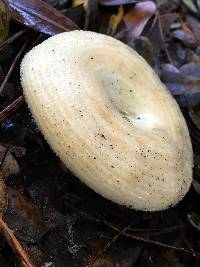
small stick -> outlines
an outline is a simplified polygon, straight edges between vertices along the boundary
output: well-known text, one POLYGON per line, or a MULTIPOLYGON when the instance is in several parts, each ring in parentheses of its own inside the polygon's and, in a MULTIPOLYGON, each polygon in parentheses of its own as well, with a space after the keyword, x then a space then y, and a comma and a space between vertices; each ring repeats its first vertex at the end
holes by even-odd
POLYGON ((26 41, 16 56, 13 61, 7 74, 6 75, 6 76, 0 87, 0 95, 2 96, 3 91, 6 84, 12 72, 15 67, 16 64, 18 60, 22 54, 28 42, 29 41, 26 41))
POLYGON ((162 24, 159 13, 157 17, 158 25, 158 26, 160 34, 164 47, 163 47, 167 57, 170 64, 173 64, 173 62, 171 58, 168 50, 165 43, 165 39, 163 33, 162 26, 162 24))
MULTIPOLYGON (((153 244, 159 246, 165 247, 170 249, 174 249, 175 250, 184 252, 190 254, 195 257, 200 257, 200 252, 192 251, 185 248, 181 248, 166 244, 159 241, 154 240, 141 236, 128 233, 124 232, 122 234, 127 237, 140 241, 147 242, 145 243, 153 244)), ((117 227, 111 224, 106 221, 104 221, 105 224, 114 230, 118 232, 121 232, 121 230, 117 227)))
POLYGON ((2 123, 11 116, 14 112, 15 111, 19 108, 24 101, 24 96, 20 95, 22 96, 19 97, 15 100, 9 105, 4 109, 1 111, 0 112, 0 123, 2 123))
POLYGON ((129 231, 137 232, 141 232, 144 233, 142 232, 149 233, 150 231, 150 235, 154 234, 155 233, 160 233, 158 234, 162 233, 160 234, 164 233, 163 234, 177 230, 186 229, 188 228, 188 225, 184 224, 183 225, 179 225, 167 227, 157 228, 130 228, 129 231))
POLYGON ((2 218, 0 218, 0 228, 12 246, 14 248, 21 259, 21 260, 26 267, 35 267, 28 257, 26 253, 16 238, 13 233, 9 228, 5 222, 4 222, 2 218))
POLYGON ((109 249, 109 247, 115 243, 119 237, 125 233, 126 231, 130 229, 130 227, 138 220, 136 220, 132 222, 127 226, 123 228, 123 229, 118 232, 118 234, 113 237, 101 250, 99 250, 97 254, 93 260, 93 261, 87 264, 87 267, 92 267, 99 257, 105 252, 106 252, 107 249, 109 249))
POLYGON ((13 35, 5 41, 4 41, 0 47, 0 52, 3 50, 14 41, 21 36, 26 32, 27 32, 27 29, 23 29, 13 35))

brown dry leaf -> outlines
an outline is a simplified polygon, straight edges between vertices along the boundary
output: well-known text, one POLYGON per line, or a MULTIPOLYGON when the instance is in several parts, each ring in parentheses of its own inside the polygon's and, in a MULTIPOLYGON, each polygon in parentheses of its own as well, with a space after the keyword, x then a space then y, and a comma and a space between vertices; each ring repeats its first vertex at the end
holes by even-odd
POLYGON ((192 16, 187 15, 189 16, 187 16, 187 21, 195 37, 199 43, 200 45, 200 21, 196 19, 192 16))
POLYGON ((200 79, 200 66, 198 64, 192 63, 188 63, 186 64, 185 64, 179 69, 181 73, 187 76, 190 76, 197 79, 200 79))
POLYGON ((9 151, 7 151, 7 148, 3 146, 0 145, 0 162, 3 162, 0 170, 3 177, 7 177, 12 174, 18 174, 19 172, 19 167, 17 163, 17 162, 9 151))
POLYGON ((85 0, 84 3, 84 8, 86 13, 85 16, 84 30, 97 31, 96 27, 98 14, 98 1, 96 0, 85 0))
POLYGON ((187 217, 188 217, 188 220, 192 226, 198 230, 200 230, 200 215, 193 212, 191 213, 189 213, 187 217))
POLYGON ((3 1, 1 0, 0 3, 0 44, 4 41, 7 36, 9 27, 9 16, 10 18, 9 14, 8 3, 7 1, 3 1))
POLYGON ((189 16, 187 18, 190 28, 184 23, 182 23, 182 25, 181 29, 179 29, 175 30, 172 34, 173 37, 181 41, 184 45, 193 47, 196 45, 200 44, 200 22, 198 25, 198 21, 196 21, 193 17, 189 16))
POLYGON ((0 174, 0 217, 2 217, 4 211, 5 211, 7 204, 7 199, 6 188, 3 180, 0 174))
POLYGON ((118 11, 119 12, 115 15, 113 15, 110 17, 109 24, 108 33, 109 35, 114 36, 115 32, 116 34, 117 28, 118 26, 121 21, 122 21, 124 13, 124 10, 122 5, 120 5, 118 11))
POLYGON ((19 97, 6 107, 1 111, 0 112, 0 123, 3 123, 7 119, 21 106, 24 101, 24 96, 19 96, 19 97))
POLYGON ((182 42, 185 46, 190 47, 192 47, 197 44, 197 42, 192 33, 192 32, 185 31, 181 29, 177 29, 179 30, 175 30, 172 35, 173 38, 177 39, 182 42))
POLYGON ((190 108, 196 106, 200 103, 200 79, 198 75, 199 72, 200 74, 200 67, 193 63, 190 63, 185 65, 178 70, 176 67, 171 64, 163 64, 162 67, 162 79, 166 85, 167 87, 173 95, 178 97, 178 101, 181 106, 186 106, 190 108))
POLYGON ((165 83, 170 91, 171 91, 173 95, 178 95, 190 93, 199 93, 200 91, 200 79, 190 76, 180 72, 176 67, 170 64, 163 64, 162 67, 162 79, 165 83))
POLYGON ((159 68, 158 66, 160 65, 159 60, 160 52, 162 49, 167 53, 166 41, 168 40, 168 36, 170 29, 170 28, 174 21, 178 20, 180 17, 178 14, 174 13, 169 13, 162 15, 158 15, 158 19, 157 22, 153 28, 153 29, 148 32, 147 36, 150 40, 154 48, 154 52, 155 52, 154 56, 156 63, 156 67, 159 68))
POLYGON ((143 36, 140 36, 136 38, 135 39, 128 43, 128 45, 134 49, 148 62, 150 66, 154 67, 155 63, 154 54, 154 49, 151 42, 150 41, 147 37, 143 36))
POLYGON ((193 179, 192 184, 194 188, 198 195, 200 195, 200 184, 197 180, 193 179))
POLYGON ((180 15, 176 13, 169 13, 161 15, 159 14, 160 23, 160 27, 161 27, 160 31, 162 31, 162 36, 163 34, 164 41, 166 41, 170 39, 170 29, 174 22, 175 22, 175 23, 180 21, 181 19, 180 15))
POLYGON ((192 108, 191 106, 189 113, 190 116, 192 120, 195 125, 199 130, 200 132, 200 107, 192 108))
POLYGON ((112 267, 116 266, 113 257, 110 255, 106 254, 106 251, 104 250, 106 243, 106 241, 102 239, 90 239, 86 241, 87 253, 88 251, 87 259, 85 263, 84 267, 94 267, 107 266, 112 267))
POLYGON ((8 150, 7 148, 0 145, 0 161, 2 165, 1 164, 0 175, 0 218, 6 208, 7 204, 7 199, 6 188, 3 179, 11 174, 18 174, 19 172, 19 167, 16 161, 12 155, 8 150))
POLYGON ((123 16, 123 24, 120 25, 119 28, 121 27, 115 36, 117 38, 126 42, 128 42, 132 39, 136 37, 140 36, 150 18, 155 14, 157 8, 156 4, 152 1, 144 1, 146 2, 141 2, 136 4, 133 8, 129 9, 131 10, 123 16))
POLYGON ((196 6, 193 0, 182 0, 182 1, 187 8, 192 12, 194 13, 198 13, 197 7, 196 6))
MULTIPOLYGON (((192 141, 193 147, 195 148, 195 152, 200 154, 200 131, 194 127, 194 126, 191 122, 187 121, 189 122, 188 124, 191 130, 190 129, 190 133, 192 141)), ((200 169, 200 164, 198 162, 196 163, 197 160, 195 158, 195 165, 197 165, 197 168, 200 169)))
POLYGON ((80 28, 70 19, 65 16, 59 11, 48 4, 40 0, 33 0, 29 1, 25 0, 9 0, 9 6, 11 14, 12 19, 35 30, 49 35, 53 35, 57 34, 61 32, 75 30, 80 28))
POLYGON ((5 214, 5 219, 7 223, 15 233, 16 237, 20 237, 24 240, 28 241, 32 240, 36 241, 37 240, 46 232, 46 228, 42 215, 41 210, 34 204, 32 200, 24 195, 21 191, 22 190, 17 190, 9 186, 7 187, 8 195, 8 206, 7 210, 5 214))
POLYGON ((200 0, 197 0, 197 5, 200 12, 200 0))
POLYGON ((73 8, 74 7, 78 6, 82 4, 84 4, 85 0, 73 0, 72 3, 73 8))
POLYGON ((85 11, 83 5, 79 5, 79 6, 69 8, 65 10, 64 10, 63 14, 65 14, 68 18, 72 19, 81 29, 83 27, 85 16, 85 11))

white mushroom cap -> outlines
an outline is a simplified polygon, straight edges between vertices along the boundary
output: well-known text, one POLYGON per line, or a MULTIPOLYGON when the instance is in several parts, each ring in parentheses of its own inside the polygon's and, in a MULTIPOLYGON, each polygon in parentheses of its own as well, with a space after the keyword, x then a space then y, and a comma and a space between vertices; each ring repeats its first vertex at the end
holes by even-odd
POLYGON ((73 31, 54 36, 31 50, 25 57, 21 65, 21 78, 26 100, 47 141, 66 166, 87 185, 106 198, 118 203, 135 209, 152 211, 165 209, 181 200, 191 186, 193 161, 191 143, 186 123, 176 102, 160 81, 151 68, 142 57, 126 45, 115 39, 98 33, 79 31, 73 31))

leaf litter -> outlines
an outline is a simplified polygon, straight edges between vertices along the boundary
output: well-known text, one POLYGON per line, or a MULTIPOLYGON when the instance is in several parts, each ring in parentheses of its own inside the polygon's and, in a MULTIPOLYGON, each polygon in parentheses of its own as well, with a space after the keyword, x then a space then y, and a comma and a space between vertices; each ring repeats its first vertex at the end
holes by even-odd
POLYGON ((1 142, 4 147, 2 162, 2 172, 9 158, 8 172, 3 174, 0 180, 0 211, 3 216, 0 225, 8 244, 12 244, 13 252, 6 245, 6 240, 0 252, 0 265, 2 259, 11 267, 21 263, 27 266, 81 266, 120 266, 124 267, 139 266, 195 266, 198 262, 200 248, 197 233, 199 229, 199 202, 200 166, 199 162, 200 148, 200 74, 199 21, 200 1, 168 1, 164 0, 154 1, 115 0, 83 1, 51 0, 42 1, 38 0, 24 1, 20 0, 9 0, 11 21, 8 37, 1 45, 0 74, 2 92, 0 102, 1 108, 0 115, 1 127, 0 132, 1 142), (120 207, 102 198, 85 186, 68 171, 64 171, 60 162, 52 152, 42 137, 38 128, 24 103, 19 78, 19 58, 34 45, 47 38, 60 32, 78 29, 85 29, 108 34, 123 41, 136 50, 149 62, 178 102, 186 119, 189 128, 194 150, 194 178, 193 187, 181 203, 174 208, 166 211, 155 213, 144 213, 120 207))

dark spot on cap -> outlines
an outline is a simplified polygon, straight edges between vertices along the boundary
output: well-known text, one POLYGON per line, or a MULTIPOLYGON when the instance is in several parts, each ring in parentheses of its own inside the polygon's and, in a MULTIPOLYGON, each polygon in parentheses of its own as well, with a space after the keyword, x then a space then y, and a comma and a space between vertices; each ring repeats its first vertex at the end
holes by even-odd
POLYGON ((106 140, 106 138, 104 134, 100 134, 102 135, 100 136, 106 140))

